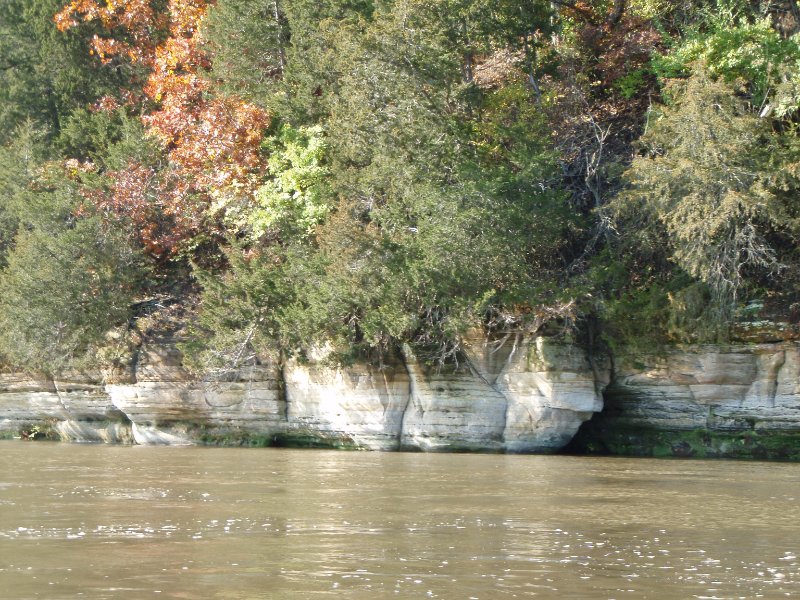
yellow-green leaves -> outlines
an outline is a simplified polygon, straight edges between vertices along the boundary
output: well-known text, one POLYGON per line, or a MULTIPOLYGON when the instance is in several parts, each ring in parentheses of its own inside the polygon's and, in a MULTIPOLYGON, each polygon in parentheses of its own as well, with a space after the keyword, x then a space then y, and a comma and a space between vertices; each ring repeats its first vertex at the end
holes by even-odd
POLYGON ((323 162, 326 145, 321 126, 294 128, 285 124, 278 134, 268 140, 266 144, 270 151, 269 166, 269 179, 256 190, 254 206, 245 217, 251 238, 256 241, 272 230, 283 236, 299 235, 303 237, 312 233, 316 225, 322 222, 330 210, 330 200, 326 192, 328 171, 323 162))

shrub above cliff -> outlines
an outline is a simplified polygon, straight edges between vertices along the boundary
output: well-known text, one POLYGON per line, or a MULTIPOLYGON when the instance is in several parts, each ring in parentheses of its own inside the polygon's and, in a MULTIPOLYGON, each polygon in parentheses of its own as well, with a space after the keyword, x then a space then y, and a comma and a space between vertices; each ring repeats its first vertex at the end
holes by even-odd
POLYGON ((0 350, 16 362, 53 369, 97 344, 102 330, 133 318, 129 303, 201 284, 194 347, 198 360, 257 357, 261 346, 299 355, 325 343, 345 354, 377 356, 410 343, 424 359, 440 363, 458 356, 461 335, 471 326, 540 328, 545 320, 592 323, 612 336, 644 329, 656 338, 697 340, 727 330, 744 296, 795 297, 800 279, 796 196, 800 187, 797 99, 798 18, 790 3, 723 0, 450 1, 160 0, 11 0, 0 7, 0 256, 5 332, 0 335, 0 350), (44 166, 57 177, 46 182, 36 174, 44 166))

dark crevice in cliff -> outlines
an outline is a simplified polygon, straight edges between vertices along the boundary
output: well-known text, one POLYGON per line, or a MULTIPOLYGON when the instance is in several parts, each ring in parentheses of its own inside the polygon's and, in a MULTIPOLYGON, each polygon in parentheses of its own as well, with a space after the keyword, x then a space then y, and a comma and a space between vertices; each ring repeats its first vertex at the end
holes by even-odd
POLYGON ((278 379, 276 383, 277 387, 279 405, 282 409, 281 419, 286 423, 289 419, 289 399, 287 394, 286 375, 286 358, 282 352, 279 357, 278 379))
POLYGON ((406 349, 403 349, 401 363, 405 371, 408 378, 408 387, 406 401, 402 409, 399 421, 399 427, 397 437, 397 449, 399 450, 403 448, 403 444, 405 429, 406 417, 410 406, 412 405, 415 392, 415 380, 409 367, 406 355, 406 349))

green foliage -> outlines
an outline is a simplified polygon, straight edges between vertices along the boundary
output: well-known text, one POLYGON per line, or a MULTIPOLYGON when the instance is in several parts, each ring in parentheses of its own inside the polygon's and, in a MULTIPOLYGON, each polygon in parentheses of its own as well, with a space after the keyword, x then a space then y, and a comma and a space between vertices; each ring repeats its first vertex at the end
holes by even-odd
POLYGON ((97 218, 78 218, 74 213, 81 200, 69 175, 61 166, 45 160, 47 150, 42 133, 28 125, 18 130, 16 142, 0 151, 0 213, 3 217, 3 269, 0 273, 0 354, 13 364, 32 370, 54 373, 79 361, 103 342, 108 329, 129 320, 131 303, 144 282, 145 266, 138 252, 131 248, 120 232, 106 226, 97 218))
POLYGON ((147 138, 142 124, 138 118, 132 117, 123 107, 110 111, 105 110, 93 111, 78 109, 72 112, 64 121, 58 143, 58 147, 64 155, 80 160, 90 160, 99 168, 113 171, 124 169, 131 160, 141 164, 149 164, 159 152, 154 140, 147 138))
POLYGON ((246 256, 235 246, 225 253, 230 266, 224 274, 213 273, 196 266, 193 274, 202 287, 202 310, 193 326, 193 336, 180 347, 187 356, 187 366, 201 372, 223 375, 244 365, 253 364, 261 358, 277 358, 275 352, 280 346, 279 313, 282 307, 281 303, 290 301, 291 289, 286 289, 280 262, 273 254, 246 256))
POLYGON ((120 236, 104 229, 97 219, 82 219, 74 222, 41 229, 24 230, 18 234, 13 252, 9 256, 7 265, 0 275, 0 352, 15 365, 52 374, 68 366, 73 366, 104 341, 106 333, 111 327, 127 321, 131 315, 130 307, 137 290, 142 271, 141 261, 120 236))
POLYGON ((343 336, 340 344, 388 349, 396 342, 414 342, 420 355, 434 361, 451 357, 458 347, 459 332, 480 322, 490 308, 538 301, 530 293, 552 281, 551 274, 562 264, 557 252, 570 221, 564 196, 550 188, 548 179, 554 172, 554 155, 548 151, 541 116, 531 90, 522 84, 485 97, 463 94, 460 49, 450 43, 451 26, 434 11, 411 13, 400 3, 393 12, 382 13, 360 39, 350 36, 339 56, 353 66, 340 84, 336 104, 328 121, 334 193, 349 200, 340 206, 335 220, 320 231, 319 240, 324 258, 323 284, 313 291, 321 298, 306 300, 328 336, 343 336))
POLYGON ((131 87, 130 73, 126 73, 112 65, 101 65, 86 52, 84 41, 77 32, 63 34, 55 29, 52 18, 65 2, 61 0, 4 0, 0 5, 0 144, 5 144, 17 125, 29 120, 47 128, 51 135, 58 136, 63 121, 75 110, 84 107, 105 94, 116 94, 121 89, 131 87))
POLYGON ((659 19, 671 11, 675 3, 668 0, 633 0, 631 3, 631 10, 636 14, 647 19, 659 19))
POLYGON ((769 18, 753 21, 742 21, 721 24, 710 33, 695 33, 678 45, 668 54, 654 60, 655 69, 662 78, 690 75, 694 64, 702 64, 710 76, 720 79, 729 84, 745 85, 748 90, 753 107, 758 111, 769 102, 775 102, 777 115, 782 116, 795 111, 800 105, 800 96, 797 91, 800 68, 800 35, 784 39, 772 26, 769 18))
POLYGON ((614 202, 620 214, 639 212, 638 228, 662 228, 664 240, 673 261, 693 277, 708 284, 719 321, 729 321, 740 291, 750 274, 777 269, 778 261, 775 250, 768 242, 768 232, 785 227, 787 220, 786 208, 776 195, 771 183, 779 167, 776 163, 776 140, 766 123, 748 112, 730 88, 698 71, 675 93, 675 105, 663 108, 643 140, 647 153, 636 158, 626 175, 631 187, 614 202))
POLYGON ((647 84, 647 80, 648 70, 644 69, 636 69, 631 71, 615 82, 615 85, 619 91, 620 95, 624 98, 628 100, 636 96, 647 84))
POLYGON ((289 24, 283 9, 284 0, 222 0, 211 8, 204 24, 204 36, 209 42, 214 55, 214 71, 225 74, 223 89, 257 103, 270 104, 269 97, 275 93, 278 81, 283 75, 286 68, 286 55, 290 35, 289 24))
MULTIPOLYGON (((60 34, 51 19, 66 0, 7 0, 0 4, 0 262, 2 284, 0 348, 10 360, 32 368, 56 370, 102 342, 104 329, 123 322, 142 282, 142 249, 159 258, 157 286, 186 289, 188 257, 202 289, 194 336, 185 347, 198 370, 221 369, 327 348, 339 359, 383 356, 409 344, 421 359, 440 363, 458 356, 461 334, 474 325, 539 326, 543 318, 600 312, 611 338, 671 341, 711 340, 729 323, 744 289, 792 292, 797 287, 800 171, 796 121, 800 86, 800 43, 778 5, 737 0, 543 2, 502 0, 224 0, 211 1, 198 44, 185 57, 176 39, 168 71, 175 102, 158 117, 185 137, 168 143, 147 136, 141 119, 154 109, 143 100, 148 64, 114 56, 105 64, 86 53, 86 42, 103 24, 88 21, 60 34), (203 153, 179 153, 188 139, 207 140, 208 127, 239 122, 220 112, 241 107, 241 99, 267 109, 274 127, 257 152, 262 127, 222 139, 214 168, 238 177, 214 177, 203 153), (644 114, 645 92, 655 100, 654 73, 662 78, 668 103, 644 114), (182 78, 200 67, 180 61, 203 61, 205 83, 182 78), (228 146, 244 136, 253 149, 245 155, 228 146), (644 128, 639 157, 632 148, 644 128)), ((138 42, 124 29, 102 33, 152 50, 166 30, 138 42)), ((165 16, 168 3, 154 0, 148 5, 165 16)))
MULTIPOLYGON (((298 5, 286 4, 293 43, 324 44, 330 48, 311 48, 302 61, 289 46, 285 83, 318 81, 322 97, 316 103, 317 126, 284 126, 269 141, 270 177, 256 194, 253 207, 236 216, 251 228, 254 248, 247 260, 236 250, 226 274, 201 276, 204 293, 200 319, 208 343, 193 349, 207 358, 217 353, 220 365, 239 355, 255 358, 254 335, 280 343, 286 351, 303 353, 327 346, 338 359, 391 352, 407 341, 421 357, 434 362, 448 360, 458 352, 460 334, 490 313, 554 299, 563 262, 564 237, 579 225, 563 194, 552 187, 556 156, 548 147, 545 118, 529 85, 519 82, 492 93, 479 92, 463 79, 464 20, 479 3, 463 3, 455 13, 441 2, 383 4, 372 13, 355 18, 352 12, 314 24, 302 20, 297 40, 298 5), (321 70, 339 75, 335 83, 318 74, 321 70)), ((495 34, 478 29, 489 25, 477 19, 466 24, 487 43, 502 38, 503 27, 494 22, 495 34)))
POLYGON ((326 144, 320 126, 295 128, 284 124, 276 136, 267 139, 264 144, 269 154, 269 169, 270 179, 255 192, 255 206, 245 216, 246 224, 253 239, 257 240, 271 230, 280 232, 281 237, 307 236, 323 221, 330 210, 327 180, 329 173, 323 163, 326 144))
POLYGON ((630 0, 628 3, 631 13, 657 23, 659 29, 682 35, 688 32, 713 31, 734 27, 740 22, 763 12, 763 2, 753 2, 749 0, 682 0, 678 2, 670 0, 630 0))
POLYGON ((36 219, 42 208, 35 195, 31 193, 30 187, 40 173, 41 167, 45 160, 47 147, 44 141, 46 133, 34 127, 30 121, 16 128, 13 142, 6 146, 0 146, 0 267, 5 265, 7 253, 11 247, 20 223, 29 224, 36 219))
POLYGON ((347 42, 351 35, 357 36, 363 28, 372 18, 376 3, 371 0, 292 0, 281 5, 289 25, 290 43, 286 50, 286 67, 277 93, 271 99, 271 107, 286 121, 294 125, 317 125, 329 111, 342 77, 348 70, 348 65, 340 59, 338 48, 347 42))

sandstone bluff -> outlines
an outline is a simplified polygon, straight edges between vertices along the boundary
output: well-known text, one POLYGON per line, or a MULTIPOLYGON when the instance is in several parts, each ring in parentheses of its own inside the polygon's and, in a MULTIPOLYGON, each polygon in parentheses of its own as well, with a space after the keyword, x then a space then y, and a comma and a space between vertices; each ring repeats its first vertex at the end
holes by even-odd
POLYGON ((418 363, 411 354, 384 369, 362 364, 334 369, 319 363, 250 366, 224 381, 197 381, 181 365, 181 356, 173 344, 144 345, 128 373, 108 378, 114 383, 103 383, 103 376, 76 373, 59 380, 34 379, 17 373, 5 373, 0 381, 0 430, 9 433, 46 426, 63 440, 154 444, 227 443, 266 443, 360 448, 382 450, 546 452, 558 450, 569 442, 581 424, 602 408, 602 392, 608 369, 598 368, 582 348, 541 337, 512 337, 502 341, 472 340, 467 344, 467 360, 446 371, 433 371, 418 363))
POLYGON ((197 380, 182 365, 182 356, 173 343, 144 344, 126 373, 73 373, 55 381, 11 372, 0 375, 0 435, 7 437, 46 431, 64 441, 151 444, 223 444, 290 445, 395 450, 505 452, 554 452, 571 443, 579 451, 643 455, 796 458, 800 444, 800 344, 793 341, 674 347, 657 352, 595 357, 578 345, 549 337, 516 335, 499 341, 471 337, 466 345, 466 360, 449 370, 434 371, 417 362, 410 353, 381 369, 363 363, 335 369, 320 362, 253 365, 224 380, 197 380))

